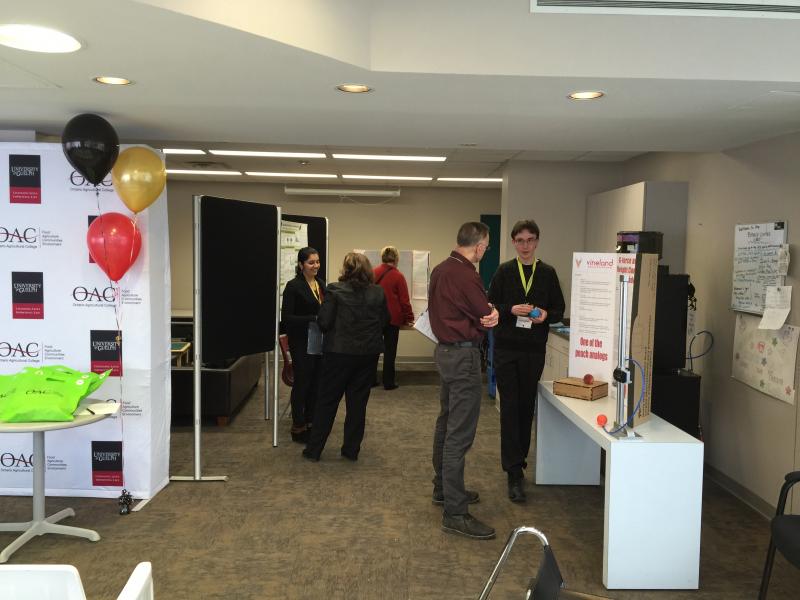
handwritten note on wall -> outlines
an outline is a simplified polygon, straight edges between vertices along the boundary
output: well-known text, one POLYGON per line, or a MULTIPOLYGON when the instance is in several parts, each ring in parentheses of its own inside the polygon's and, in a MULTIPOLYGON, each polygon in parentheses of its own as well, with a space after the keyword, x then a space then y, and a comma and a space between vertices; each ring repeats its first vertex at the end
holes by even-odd
POLYGON ((751 313, 762 314, 764 309, 766 286, 783 286, 785 271, 781 263, 786 260, 786 233, 785 222, 779 221, 769 223, 736 225, 734 243, 732 300, 731 305, 734 310, 751 313))

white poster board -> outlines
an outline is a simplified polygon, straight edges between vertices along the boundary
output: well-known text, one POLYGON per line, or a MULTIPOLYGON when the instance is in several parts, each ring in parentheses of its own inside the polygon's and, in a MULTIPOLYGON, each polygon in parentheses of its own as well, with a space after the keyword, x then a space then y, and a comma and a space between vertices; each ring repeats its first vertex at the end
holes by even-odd
MULTIPOLYGON (((573 253, 572 275, 569 362, 568 376, 581 377, 590 373, 595 379, 611 383, 617 362, 615 350, 616 328, 615 318, 617 307, 618 253, 573 253)), ((609 385, 609 394, 615 394, 613 386, 609 385)))
POLYGON ((770 396, 791 404, 795 403, 795 388, 794 377, 800 328, 786 324, 778 330, 764 330, 758 328, 759 317, 743 314, 737 314, 735 328, 732 369, 732 377, 770 396))
MULTIPOLYGON (((399 258, 397 268, 403 275, 408 286, 410 302, 416 319, 427 307, 430 272, 430 251, 424 250, 399 250, 399 258)), ((382 263, 380 250, 372 249, 355 249, 352 251, 366 255, 374 269, 382 263)))
POLYGON ((281 220, 281 264, 279 290, 281 302, 284 288, 287 283, 295 277, 298 254, 299 250, 308 246, 308 225, 305 223, 299 223, 285 220, 281 220))
MULTIPOLYGON (((49 432, 46 437, 46 494, 58 496, 118 497, 124 486, 135 498, 152 498, 168 481, 171 394, 170 377, 170 271, 166 189, 155 203, 138 215, 137 224, 143 241, 139 258, 120 281, 120 304, 115 315, 114 291, 106 275, 90 261, 86 240, 88 225, 99 213, 117 212, 133 216, 114 191, 110 176, 98 186, 99 192, 69 165, 59 144, 4 144, 0 144, 0 340, 0 374, 14 374, 24 367, 61 364, 79 370, 100 372, 111 367, 112 375, 91 397, 121 403, 120 413, 88 426, 49 432), (13 295, 15 274, 35 275, 40 286, 39 306, 18 310, 13 295), (18 184, 20 171, 30 176, 24 185, 18 184), (121 330, 121 348, 116 343, 118 323, 121 330), (26 164, 24 172, 15 167, 26 164)), ((31 495, 32 460, 32 436, 28 434, 0 434, 0 494, 31 495)))
POLYGON ((763 314, 765 299, 765 288, 769 286, 783 286, 788 261, 787 233, 784 220, 759 224, 739 224, 735 226, 731 308, 735 310, 758 314, 763 314))

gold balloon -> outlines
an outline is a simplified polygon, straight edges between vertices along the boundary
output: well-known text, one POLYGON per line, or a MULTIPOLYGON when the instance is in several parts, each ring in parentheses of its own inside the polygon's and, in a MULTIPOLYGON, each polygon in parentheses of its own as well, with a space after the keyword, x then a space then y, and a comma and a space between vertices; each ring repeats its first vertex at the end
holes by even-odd
POLYGON ((160 195, 166 185, 166 173, 164 164, 158 155, 149 149, 142 147, 131 147, 120 153, 112 170, 112 180, 117 193, 128 208, 135 213, 140 212, 152 204, 160 195))

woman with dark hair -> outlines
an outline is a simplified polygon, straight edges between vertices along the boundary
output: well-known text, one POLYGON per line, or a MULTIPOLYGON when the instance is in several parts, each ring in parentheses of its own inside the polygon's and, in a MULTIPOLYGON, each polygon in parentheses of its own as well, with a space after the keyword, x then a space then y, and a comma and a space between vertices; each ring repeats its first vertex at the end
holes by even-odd
POLYGON ((306 247, 299 250, 295 278, 287 283, 284 289, 281 310, 281 322, 288 339, 292 360, 294 379, 291 395, 292 419, 291 437, 294 442, 307 443, 309 436, 309 432, 314 419, 314 413, 318 392, 318 385, 321 356, 307 354, 309 324, 315 321, 324 297, 325 282, 317 275, 320 267, 319 252, 313 248, 306 247))
POLYGON ((329 286, 316 322, 324 334, 321 379, 324 383, 316 409, 315 422, 306 448, 302 454, 309 460, 318 461, 332 428, 341 398, 344 393, 347 409, 344 427, 344 440, 341 449, 341 456, 353 461, 357 460, 364 435, 366 408, 379 354, 383 348, 382 332, 390 318, 383 289, 373 283, 373 273, 369 260, 362 254, 350 252, 346 255, 338 282, 329 286))

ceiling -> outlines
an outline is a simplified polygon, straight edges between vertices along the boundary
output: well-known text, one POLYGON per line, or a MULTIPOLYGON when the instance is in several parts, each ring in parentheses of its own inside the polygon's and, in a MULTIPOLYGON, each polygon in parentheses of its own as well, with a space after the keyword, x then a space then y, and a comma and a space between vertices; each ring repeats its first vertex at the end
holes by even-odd
POLYGON ((800 130, 800 21, 791 19, 564 14, 531 14, 529 0, 240 0, 223 3, 216 0, 28 0, 4 5, 1 21, 47 25, 72 34, 85 44, 79 52, 63 55, 38 54, 0 47, 0 129, 32 129, 56 137, 70 117, 86 111, 105 115, 126 142, 146 142, 156 147, 183 147, 445 155, 445 163, 384 163, 322 159, 303 166, 292 160, 170 156, 167 167, 184 169, 187 161, 210 160, 240 170, 472 177, 499 177, 506 160, 619 161, 649 151, 717 151, 800 130), (578 89, 602 89, 607 96, 597 101, 570 102, 565 95, 578 89), (91 78, 102 74, 128 77, 136 83, 126 87, 98 86, 91 78), (334 86, 347 82, 367 83, 375 89, 369 94, 342 94, 334 86))

